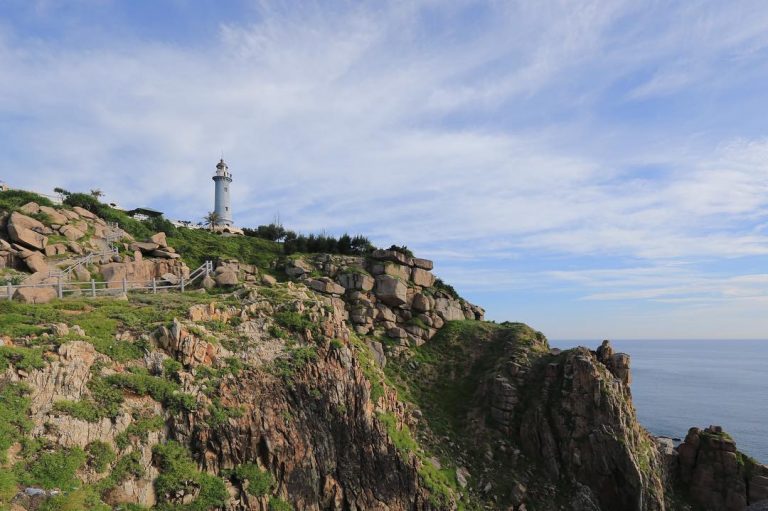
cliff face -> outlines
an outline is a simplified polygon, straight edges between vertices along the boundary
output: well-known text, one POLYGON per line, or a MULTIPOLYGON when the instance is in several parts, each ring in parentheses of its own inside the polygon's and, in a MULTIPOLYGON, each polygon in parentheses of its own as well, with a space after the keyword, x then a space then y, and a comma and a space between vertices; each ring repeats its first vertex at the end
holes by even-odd
MULTIPOLYGON (((432 262, 394 251, 379 251, 368 257, 318 255, 287 259, 265 268, 222 260, 208 286, 221 285, 219 289, 160 295, 131 295, 129 299, 67 300, 38 305, 0 301, 0 510, 24 511, 137 509, 186 510, 383 510, 634 511, 689 510, 736 511, 768 497, 768 470, 737 451, 732 440, 718 428, 692 429, 679 448, 655 440, 638 424, 631 400, 629 356, 614 352, 606 341, 596 349, 551 350, 542 334, 521 323, 483 323, 483 310, 465 301, 431 274, 432 262)), ((156 247, 125 244, 135 255, 100 265, 132 265, 156 247)), ((86 231, 101 222, 88 217, 86 231)), ((166 244, 164 236, 156 235, 152 244, 166 244)))

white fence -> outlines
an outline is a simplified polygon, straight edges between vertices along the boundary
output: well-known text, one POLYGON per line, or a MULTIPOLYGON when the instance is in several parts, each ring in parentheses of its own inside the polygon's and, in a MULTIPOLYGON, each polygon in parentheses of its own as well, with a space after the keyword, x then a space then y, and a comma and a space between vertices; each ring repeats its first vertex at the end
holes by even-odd
POLYGON ((54 288, 59 299, 68 296, 88 296, 92 297, 105 296, 118 296, 133 291, 142 291, 154 293, 165 291, 177 291, 184 292, 188 286, 201 279, 213 272, 213 265, 211 261, 207 261, 195 270, 186 278, 180 275, 178 283, 174 284, 170 282, 153 278, 151 281, 130 281, 124 278, 115 288, 115 282, 109 282, 92 280, 88 282, 73 282, 65 280, 60 276, 56 276, 56 283, 30 284, 20 284, 16 285, 9 283, 0 288, 0 299, 12 300, 17 290, 28 288, 54 288))

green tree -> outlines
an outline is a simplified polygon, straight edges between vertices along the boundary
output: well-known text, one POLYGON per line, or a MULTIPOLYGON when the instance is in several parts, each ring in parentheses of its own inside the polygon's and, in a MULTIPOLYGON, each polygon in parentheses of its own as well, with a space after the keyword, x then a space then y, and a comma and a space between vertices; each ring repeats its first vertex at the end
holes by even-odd
POLYGON ((213 231, 216 226, 220 222, 221 218, 219 214, 215 210, 207 213, 203 219, 207 227, 212 231, 213 231))

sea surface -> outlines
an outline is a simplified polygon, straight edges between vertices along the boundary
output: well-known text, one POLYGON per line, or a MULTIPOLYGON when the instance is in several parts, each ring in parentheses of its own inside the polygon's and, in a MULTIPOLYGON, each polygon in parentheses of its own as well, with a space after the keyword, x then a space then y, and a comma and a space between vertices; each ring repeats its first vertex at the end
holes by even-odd
MULTIPOLYGON (((631 392, 640 423, 654 435, 683 438, 691 426, 721 425, 734 438, 738 449, 768 465, 768 341, 725 340, 721 341, 677 340, 673 341, 649 340, 611 341, 615 351, 627 353, 631 356, 632 383, 631 392)), ((564 349, 582 345, 594 350, 601 342, 567 341, 550 341, 550 346, 564 349)))

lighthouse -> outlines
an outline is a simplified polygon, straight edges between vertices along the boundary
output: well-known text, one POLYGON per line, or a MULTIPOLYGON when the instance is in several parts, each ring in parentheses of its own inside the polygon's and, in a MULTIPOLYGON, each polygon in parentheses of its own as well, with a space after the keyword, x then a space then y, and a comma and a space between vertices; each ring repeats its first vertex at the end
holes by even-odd
POLYGON ((227 165, 222 158, 216 166, 216 172, 212 179, 215 183, 215 204, 214 211, 217 215, 218 220, 216 225, 222 227, 230 227, 233 225, 231 208, 230 192, 230 188, 232 181, 232 175, 229 171, 227 165))

